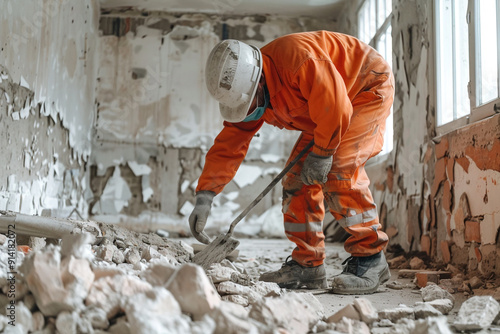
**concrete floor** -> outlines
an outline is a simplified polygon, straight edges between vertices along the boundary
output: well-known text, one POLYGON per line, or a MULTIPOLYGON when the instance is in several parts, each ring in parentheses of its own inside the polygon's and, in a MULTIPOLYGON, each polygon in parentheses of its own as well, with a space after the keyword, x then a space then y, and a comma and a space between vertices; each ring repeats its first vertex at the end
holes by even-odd
MULTIPOLYGON (((392 277, 387 283, 380 287, 376 293, 369 295, 352 295, 348 296, 331 294, 326 291, 321 290, 317 291, 312 291, 320 302, 324 305, 326 315, 330 316, 345 306, 352 303, 355 298, 363 297, 369 299, 378 310, 388 309, 398 307, 401 303, 411 307, 417 302, 422 300, 419 289, 413 284, 411 279, 399 279, 397 270, 391 270, 392 277), (388 288, 386 284, 397 282, 399 287, 404 287, 399 290, 388 288)), ((255 268, 255 276, 266 271, 279 269, 287 256, 291 254, 294 244, 284 239, 240 239, 239 252, 239 256, 235 263, 244 265, 247 268, 255 268)), ((342 262, 350 255, 344 251, 342 243, 329 243, 326 245, 327 257, 325 262, 328 277, 331 277, 342 272, 342 262)), ((449 321, 453 322, 461 304, 467 298, 462 294, 455 294, 456 302, 453 310, 448 317, 449 321)))

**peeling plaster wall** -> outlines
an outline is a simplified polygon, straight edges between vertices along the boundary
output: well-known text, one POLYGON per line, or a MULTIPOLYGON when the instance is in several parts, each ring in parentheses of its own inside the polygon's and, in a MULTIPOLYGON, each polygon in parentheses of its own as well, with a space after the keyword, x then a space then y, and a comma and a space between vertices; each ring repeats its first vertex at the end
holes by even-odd
MULTIPOLYGON (((488 276, 492 273, 500 274, 499 246, 500 208, 495 200, 500 193, 499 183, 500 159, 500 116, 495 116, 436 138, 435 122, 433 54, 434 50, 432 19, 433 1, 400 0, 393 2, 392 33, 393 43, 393 69, 396 81, 396 91, 394 105, 394 149, 383 161, 366 167, 371 180, 371 187, 378 206, 381 222, 390 237, 390 245, 400 245, 407 251, 424 251, 436 261, 445 265, 450 263, 471 274, 480 274, 488 276)), ((341 26, 347 33, 356 34, 356 11, 346 7, 341 26)))
MULTIPOLYGON (((322 29, 334 30, 332 20, 304 18, 289 18, 273 16, 227 16, 154 12, 104 12, 100 20, 101 38, 101 57, 98 78, 98 113, 96 127, 97 135, 92 157, 94 201, 91 205, 93 216, 106 221, 138 219, 154 217, 158 220, 187 216, 191 211, 197 179, 201 172, 205 155, 223 125, 217 103, 206 90, 204 79, 205 62, 214 45, 222 39, 231 38, 242 40, 260 47, 277 37, 293 32, 322 29), (107 190, 116 194, 111 202, 101 200, 102 192, 117 173, 117 169, 121 179, 125 180, 119 190, 114 187, 107 190), (130 162, 149 167, 149 171, 143 175, 133 174, 137 180, 127 178, 130 162), (128 203, 124 206, 115 206, 114 200, 128 203), (132 184, 139 184, 143 187, 131 190, 132 184), (144 196, 145 189, 149 191, 148 196, 144 196)), ((286 132, 265 125, 253 141, 238 175, 216 199, 214 211, 208 225, 225 226, 236 212, 250 203, 281 169, 299 133, 286 132)), ((281 190, 279 186, 251 212, 259 214, 280 201, 281 190)))
POLYGON ((10 210, 24 213, 66 217, 72 213, 87 217, 88 176, 84 166, 91 153, 91 140, 95 111, 95 94, 97 67, 97 28, 99 8, 96 1, 49 0, 45 1, 15 0, 3 0, 0 16, 0 115, 0 140, 2 147, 0 158, 3 167, 0 171, 0 210, 10 210))

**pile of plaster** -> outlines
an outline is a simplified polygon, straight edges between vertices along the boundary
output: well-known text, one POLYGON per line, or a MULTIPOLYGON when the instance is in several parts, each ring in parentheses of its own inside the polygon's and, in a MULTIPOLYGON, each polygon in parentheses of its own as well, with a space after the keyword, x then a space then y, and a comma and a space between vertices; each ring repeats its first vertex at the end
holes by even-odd
POLYGON ((8 243, 0 238, 0 332, 9 333, 200 333, 368 333, 450 333, 453 326, 459 330, 476 330, 490 326, 500 310, 498 303, 491 297, 473 297, 463 304, 455 323, 451 328, 446 317, 453 307, 453 297, 446 291, 435 285, 423 288, 421 292, 423 301, 412 307, 402 305, 398 308, 377 311, 367 298, 358 298, 334 314, 327 316, 321 304, 311 292, 294 292, 279 288, 276 284, 257 281, 254 268, 226 260, 213 265, 206 271, 192 262, 193 248, 182 241, 172 241, 155 234, 143 234, 129 231, 110 225, 101 224, 64 237, 59 244, 50 244, 25 254, 20 251, 9 254, 8 243), (13 261, 16 265, 14 280, 11 271, 13 261))

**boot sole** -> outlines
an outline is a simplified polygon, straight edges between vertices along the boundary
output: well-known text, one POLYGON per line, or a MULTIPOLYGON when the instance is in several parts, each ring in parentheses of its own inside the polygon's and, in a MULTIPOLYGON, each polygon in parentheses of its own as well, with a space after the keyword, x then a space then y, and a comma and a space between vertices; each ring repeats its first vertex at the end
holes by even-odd
POLYGON ((327 289, 328 287, 328 283, 325 276, 325 278, 320 279, 312 280, 305 282, 298 281, 294 282, 278 283, 278 284, 281 288, 292 289, 327 289))
POLYGON ((367 294, 371 294, 378 290, 379 286, 383 284, 389 280, 391 276, 389 268, 387 266, 381 274, 379 279, 379 283, 375 287, 369 288, 364 289, 364 290, 359 288, 350 290, 346 289, 337 289, 334 287, 331 288, 330 292, 336 294, 350 295, 367 294))

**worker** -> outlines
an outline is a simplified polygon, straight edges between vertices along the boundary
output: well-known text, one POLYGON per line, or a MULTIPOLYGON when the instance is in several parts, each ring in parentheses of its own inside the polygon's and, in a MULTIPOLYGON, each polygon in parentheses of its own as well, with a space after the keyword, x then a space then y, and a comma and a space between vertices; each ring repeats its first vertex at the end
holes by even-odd
POLYGON ((342 272, 331 280, 331 292, 341 294, 366 294, 375 292, 380 285, 391 277, 384 253, 389 238, 381 229, 376 206, 369 188, 369 179, 364 167, 368 159, 378 154, 382 150, 386 119, 390 113, 394 92, 394 79, 389 64, 372 47, 351 36, 327 31, 317 31, 291 34, 277 38, 260 49, 236 40, 224 40, 217 44, 209 55, 206 66, 206 84, 209 92, 218 102, 224 125, 207 154, 203 170, 196 189, 195 206, 189 218, 192 233, 200 242, 209 243, 209 239, 204 230, 213 199, 232 180, 247 152, 251 140, 264 123, 284 129, 299 131, 300 135, 289 158, 288 163, 313 139, 314 144, 308 153, 298 161, 282 180, 283 192, 282 205, 285 235, 297 246, 279 270, 262 274, 259 280, 278 283, 280 287, 292 289, 304 288, 313 289, 329 287, 324 266, 325 252, 325 238, 322 228, 326 204, 334 218, 350 235, 343 246, 350 255, 342 272))

